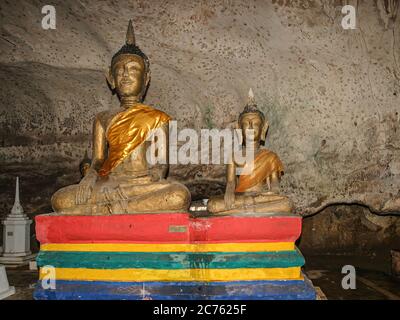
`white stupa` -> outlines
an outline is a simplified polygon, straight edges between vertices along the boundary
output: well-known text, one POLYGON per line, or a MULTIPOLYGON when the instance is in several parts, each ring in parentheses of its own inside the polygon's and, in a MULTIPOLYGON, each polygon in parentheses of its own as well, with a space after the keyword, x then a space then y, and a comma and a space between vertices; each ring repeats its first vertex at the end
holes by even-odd
POLYGON ((36 255, 30 251, 30 226, 32 222, 24 212, 20 203, 19 192, 19 179, 17 176, 16 183, 16 191, 14 204, 10 213, 2 223, 3 225, 3 251, 0 257, 0 264, 9 265, 14 265, 29 264, 29 261, 34 260, 36 255))

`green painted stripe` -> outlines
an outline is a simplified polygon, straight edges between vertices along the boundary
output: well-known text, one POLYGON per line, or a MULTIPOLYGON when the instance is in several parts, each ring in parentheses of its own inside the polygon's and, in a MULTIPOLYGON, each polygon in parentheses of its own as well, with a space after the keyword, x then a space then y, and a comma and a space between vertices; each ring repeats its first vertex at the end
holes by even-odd
POLYGON ((150 253, 124 252, 72 252, 50 251, 41 251, 37 258, 38 266, 50 265, 59 268, 74 268, 107 269, 141 268, 156 269, 175 269, 202 268, 206 269, 210 268, 221 269, 246 268, 276 268, 295 267, 304 265, 304 258, 298 250, 291 251, 267 252, 231 253, 214 253, 161 252, 150 253))

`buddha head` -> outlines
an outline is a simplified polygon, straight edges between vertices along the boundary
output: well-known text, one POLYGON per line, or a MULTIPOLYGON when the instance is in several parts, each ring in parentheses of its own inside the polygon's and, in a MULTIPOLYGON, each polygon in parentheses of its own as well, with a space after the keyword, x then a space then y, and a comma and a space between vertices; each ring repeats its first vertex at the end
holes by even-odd
POLYGON ((132 22, 130 19, 126 36, 126 43, 112 58, 111 65, 106 74, 107 80, 112 90, 115 90, 120 98, 125 97, 138 97, 138 101, 142 101, 150 80, 150 75, 149 62, 148 58, 135 43, 135 37, 132 22))
POLYGON ((267 121, 263 113, 258 109, 254 99, 253 91, 250 88, 249 93, 248 101, 243 111, 239 116, 238 123, 238 127, 242 130, 243 140, 244 145, 246 141, 252 141, 258 143, 265 140, 267 131, 269 126, 267 121))

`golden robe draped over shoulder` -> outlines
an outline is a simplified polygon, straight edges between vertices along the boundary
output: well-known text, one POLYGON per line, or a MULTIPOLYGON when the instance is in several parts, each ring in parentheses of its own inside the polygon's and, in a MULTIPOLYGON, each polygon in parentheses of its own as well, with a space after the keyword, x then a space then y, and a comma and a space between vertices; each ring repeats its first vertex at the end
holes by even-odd
POLYGON ((114 116, 109 125, 106 132, 106 136, 108 144, 108 157, 103 164, 99 172, 99 176, 106 176, 127 157, 141 144, 145 141, 148 135, 151 131, 160 127, 171 119, 170 116, 163 112, 143 104, 139 104, 133 106, 122 112, 121 112, 114 116))
POLYGON ((240 175, 238 181, 235 192, 244 192, 258 184, 264 180, 274 172, 276 172, 280 175, 283 174, 283 165, 281 161, 277 155, 273 152, 269 150, 265 149, 261 149, 257 156, 255 157, 254 162, 254 166, 253 170, 251 174, 245 175, 240 175))

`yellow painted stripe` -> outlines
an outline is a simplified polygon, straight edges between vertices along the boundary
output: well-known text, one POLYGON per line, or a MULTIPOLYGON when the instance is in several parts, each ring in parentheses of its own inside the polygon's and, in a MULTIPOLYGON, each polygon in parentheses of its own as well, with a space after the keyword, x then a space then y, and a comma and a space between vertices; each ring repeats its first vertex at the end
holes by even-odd
POLYGON ((135 244, 114 243, 77 244, 57 244, 59 243, 45 244, 41 245, 40 250, 45 251, 67 251, 90 252, 246 252, 279 251, 287 251, 294 250, 295 248, 294 242, 270 242, 266 243, 218 243, 196 244, 135 244))
MULTIPOLYGON (((55 274, 56 280, 94 281, 112 281, 131 282, 154 281, 235 281, 258 280, 302 280, 303 278, 299 267, 293 267, 289 268, 249 268, 227 269, 183 269, 177 270, 167 269, 116 269, 112 270, 108 269, 63 268, 55 268, 55 274)), ((48 270, 40 268, 40 279, 47 279, 49 276, 48 270)))

